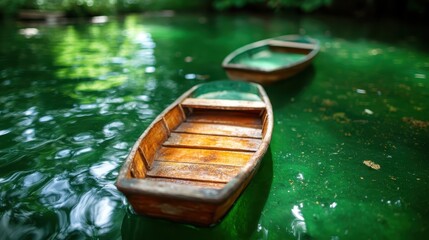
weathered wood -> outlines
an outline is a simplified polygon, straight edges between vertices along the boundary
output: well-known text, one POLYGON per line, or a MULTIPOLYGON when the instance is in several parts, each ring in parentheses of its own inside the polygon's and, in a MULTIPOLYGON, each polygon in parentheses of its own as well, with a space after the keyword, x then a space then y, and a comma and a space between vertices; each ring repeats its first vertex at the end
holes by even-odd
POLYGON ((195 110, 192 114, 187 117, 187 122, 205 123, 216 124, 222 124, 234 126, 239 126, 256 128, 260 128, 262 124, 261 118, 255 113, 254 114, 246 112, 223 111, 219 110, 215 111, 199 110, 195 110))
POLYGON ((246 138, 234 137, 222 136, 204 135, 196 134, 176 133, 172 133, 168 139, 163 143, 163 146, 178 147, 195 148, 210 149, 221 150, 244 151, 256 151, 259 147, 262 142, 260 139, 246 138))
POLYGON ((312 49, 298 48, 293 47, 289 47, 273 45, 270 44, 268 47, 269 47, 270 51, 274 52, 289 53, 301 54, 305 55, 311 53, 312 49))
POLYGON ((147 176, 149 177, 145 178, 146 180, 150 181, 157 182, 174 183, 184 185, 189 185, 207 188, 221 189, 222 188, 225 186, 225 183, 213 182, 202 181, 192 180, 175 179, 171 178, 160 178, 147 176))
POLYGON ((161 147, 156 160, 161 161, 181 162, 188 163, 203 163, 216 165, 220 164, 221 165, 244 166, 250 159, 253 155, 253 153, 249 152, 224 151, 190 148, 165 147, 161 147))
POLYGON ((127 196, 127 198, 133 207, 136 213, 148 216, 162 218, 166 218, 172 221, 179 222, 184 222, 204 226, 211 226, 216 220, 214 214, 218 206, 212 203, 194 201, 190 201, 168 197, 145 195, 131 194, 127 196))
POLYGON ((265 109, 265 103, 258 101, 231 100, 213 99, 205 99, 191 98, 187 98, 182 102, 182 106, 194 108, 211 109, 234 110, 261 110, 265 109))
MULTIPOLYGON (((192 88, 156 118, 146 131, 140 136, 130 153, 120 171, 116 185, 119 190, 124 193, 136 213, 156 217, 198 225, 207 226, 214 224, 222 218, 245 188, 257 170, 270 141, 272 132, 273 121, 271 104, 262 86, 245 83, 234 82, 234 84, 247 84, 243 89, 251 89, 245 94, 260 94, 256 99, 262 99, 257 105, 253 103, 248 106, 241 100, 231 102, 209 100, 198 103, 196 98, 192 95, 194 91, 203 85, 192 88)), ((215 94, 223 89, 220 83, 218 89, 214 88, 215 94)), ((208 89, 202 89, 201 93, 206 94, 208 89)))
POLYGON ((258 138, 262 138, 261 129, 257 128, 248 127, 242 126, 234 126, 222 124, 197 123, 188 122, 183 122, 179 127, 174 130, 174 132, 179 133, 191 133, 211 135, 231 136, 240 137, 258 138))
POLYGON ((146 161, 142 158, 141 154, 136 154, 133 159, 132 165, 131 168, 131 176, 137 178, 143 178, 147 175, 145 174, 147 169, 144 163, 146 161))
POLYGON ((147 157, 146 157, 144 152, 140 146, 139 146, 137 150, 138 154, 137 152, 136 157, 138 156, 142 159, 140 161, 142 162, 144 166, 144 170, 146 170, 150 168, 150 166, 147 160, 147 157))
POLYGON ((158 149, 163 142, 167 139, 168 135, 168 130, 164 125, 161 118, 161 120, 160 120, 154 124, 152 128, 151 127, 142 141, 140 146, 143 151, 145 155, 146 159, 148 165, 151 166, 152 163, 156 154, 157 149, 158 149))
POLYGON ((274 39, 271 39, 267 41, 271 46, 287 48, 298 49, 302 49, 311 51, 312 50, 316 48, 317 48, 317 44, 311 43, 305 43, 289 41, 278 40, 274 39))
POLYGON ((185 120, 185 118, 184 114, 180 108, 180 106, 175 106, 171 111, 167 112, 163 118, 169 130, 173 130, 185 120))
POLYGON ((197 164, 175 162, 155 161, 150 171, 146 172, 148 176, 153 177, 176 179, 191 180, 212 182, 225 183, 229 182, 232 178, 238 174, 241 168, 236 166, 226 165, 197 164))
POLYGON ((265 136, 267 130, 268 124, 268 116, 266 113, 262 115, 262 116, 264 120, 263 119, 262 130, 262 135, 265 136))

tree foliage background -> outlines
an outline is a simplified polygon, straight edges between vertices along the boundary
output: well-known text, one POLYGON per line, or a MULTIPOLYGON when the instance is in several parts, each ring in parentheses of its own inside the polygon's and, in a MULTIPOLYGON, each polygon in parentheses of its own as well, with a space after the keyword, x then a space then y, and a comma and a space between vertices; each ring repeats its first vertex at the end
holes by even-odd
POLYGON ((7 16, 16 16, 20 9, 33 9, 51 11, 61 11, 70 16, 75 16, 108 15, 132 12, 150 11, 157 10, 168 9, 184 11, 204 10, 213 11, 234 11, 239 9, 277 11, 291 10, 301 12, 311 12, 318 11, 341 14, 368 15, 413 16, 426 18, 429 14, 429 0, 338 0, 201 0, 197 1, 181 0, 73 0, 0 0, 0 15, 7 16))

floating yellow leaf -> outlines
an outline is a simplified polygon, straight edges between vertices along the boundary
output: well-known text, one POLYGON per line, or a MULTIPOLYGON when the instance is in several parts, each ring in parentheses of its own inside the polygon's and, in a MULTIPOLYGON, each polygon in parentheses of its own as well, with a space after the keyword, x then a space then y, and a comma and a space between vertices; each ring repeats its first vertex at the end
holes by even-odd
POLYGON ((370 160, 364 160, 363 163, 367 166, 373 169, 378 170, 381 168, 379 164, 377 164, 370 160))

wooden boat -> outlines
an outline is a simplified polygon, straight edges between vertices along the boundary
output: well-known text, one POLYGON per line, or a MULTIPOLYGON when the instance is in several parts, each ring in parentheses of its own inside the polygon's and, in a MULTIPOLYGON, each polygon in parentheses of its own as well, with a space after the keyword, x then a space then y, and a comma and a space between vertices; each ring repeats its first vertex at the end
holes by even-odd
POLYGON ((161 218, 203 226, 209 226, 215 224, 224 216, 247 185, 257 170, 270 142, 273 125, 273 117, 271 104, 263 88, 257 84, 235 81, 218 81, 195 86, 185 93, 158 116, 137 140, 119 173, 116 184, 117 188, 125 195, 137 214, 161 218))
POLYGON ((287 35, 279 37, 263 40, 246 45, 234 51, 225 58, 222 64, 229 78, 234 79, 251 81, 263 84, 266 84, 291 77, 306 68, 312 61, 319 51, 320 47, 319 43, 314 39, 307 37, 296 35, 287 35))

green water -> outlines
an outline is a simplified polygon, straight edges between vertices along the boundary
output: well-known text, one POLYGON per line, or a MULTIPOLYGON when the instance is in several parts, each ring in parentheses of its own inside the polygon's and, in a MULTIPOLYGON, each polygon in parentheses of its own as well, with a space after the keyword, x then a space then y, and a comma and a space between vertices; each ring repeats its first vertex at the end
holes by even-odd
POLYGON ((26 23, 2 23, 0 30, 0 239, 140 239, 144 237, 162 239, 421 239, 429 237, 429 128, 428 124, 429 68, 427 26, 378 20, 370 22, 324 17, 275 17, 243 15, 229 16, 179 15, 169 17, 153 16, 130 16, 98 24, 87 22, 73 22, 57 25, 42 25, 26 23), (113 185, 120 167, 135 140, 161 111, 185 91, 196 84, 227 78, 220 66, 224 57, 238 47, 263 38, 302 32, 321 41, 321 51, 310 68, 289 80, 265 87, 273 105, 275 120, 272 141, 259 172, 222 222, 213 228, 200 228, 134 215, 126 200, 113 185), (373 170, 362 163, 368 159, 381 166, 380 170, 373 170))

